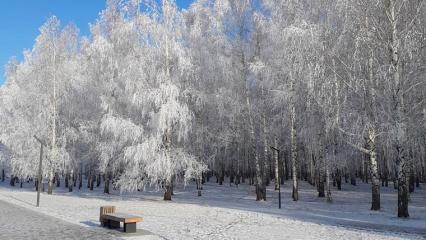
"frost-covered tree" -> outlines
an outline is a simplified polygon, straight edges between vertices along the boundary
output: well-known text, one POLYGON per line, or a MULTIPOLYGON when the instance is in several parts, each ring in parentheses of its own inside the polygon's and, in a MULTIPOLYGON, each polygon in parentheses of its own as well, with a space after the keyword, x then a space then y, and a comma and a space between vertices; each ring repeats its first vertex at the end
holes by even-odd
POLYGON ((104 111, 100 126, 101 142, 99 149, 101 163, 100 167, 102 172, 107 172, 109 180, 111 174, 115 174, 116 185, 123 191, 134 191, 143 188, 148 185, 159 187, 164 186, 165 191, 164 200, 171 200, 173 181, 182 178, 186 181, 193 177, 198 177, 206 169, 203 163, 188 153, 185 147, 186 137, 191 129, 192 113, 188 107, 182 88, 191 65, 184 46, 182 17, 173 1, 163 1, 160 6, 154 5, 152 12, 141 14, 131 14, 130 9, 138 9, 140 5, 134 6, 129 2, 126 9, 121 9, 118 1, 110 1, 107 8, 102 14, 98 24, 92 28, 96 37, 89 52, 96 55, 98 64, 106 64, 106 71, 94 73, 102 75, 107 74, 106 79, 99 78, 99 82, 107 80, 105 84, 106 88, 101 96, 104 111), (123 36, 127 36, 128 42, 122 41, 123 36))
POLYGON ((355 1, 245 0, 197 0, 186 10, 179 10, 174 0, 150 1, 108 0, 105 8, 90 28, 90 36, 80 37, 77 28, 71 24, 63 28, 56 17, 52 17, 43 25, 32 49, 24 52, 24 59, 20 62, 12 59, 6 69, 6 83, 0 87, 0 165, 15 184, 16 179, 35 178, 39 146, 32 136, 44 139, 47 144, 44 160, 43 177, 49 184, 48 193, 52 192, 54 180, 60 187, 60 179, 64 178, 71 192, 77 181, 81 189, 85 174, 90 189, 104 181, 104 193, 110 193, 110 186, 121 191, 135 191, 150 187, 164 190, 164 200, 171 200, 173 185, 195 179, 200 196, 203 183, 214 175, 219 186, 229 180, 229 185, 252 184, 256 200, 266 200, 266 188, 273 179, 277 191, 284 180, 291 180, 292 199, 298 201, 300 181, 306 180, 318 189, 318 197, 326 197, 331 202, 334 181, 338 190, 342 190, 342 178, 356 186, 356 176, 365 182, 371 181, 372 210, 380 210, 380 179, 384 188, 392 179, 398 192, 398 217, 408 217, 408 199, 425 175, 426 108, 424 100, 426 89, 424 79, 426 10, 424 1, 368 0, 355 1), (280 151, 280 156, 270 150, 272 146, 280 151))

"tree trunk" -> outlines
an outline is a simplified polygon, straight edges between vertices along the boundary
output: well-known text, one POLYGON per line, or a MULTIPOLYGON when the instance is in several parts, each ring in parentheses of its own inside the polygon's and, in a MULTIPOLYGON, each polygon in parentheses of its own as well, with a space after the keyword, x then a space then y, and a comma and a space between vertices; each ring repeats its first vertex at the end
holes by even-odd
POLYGON ((393 185, 395 190, 399 189, 398 188, 398 182, 396 177, 394 180, 393 178, 393 185))
POLYGON ((197 180, 197 184, 198 196, 202 196, 202 176, 198 176, 197 180))
POLYGON ((297 141, 296 137, 297 137, 296 131, 296 127, 295 123, 296 119, 296 115, 295 106, 292 106, 291 113, 291 148, 292 166, 292 170, 293 186, 292 195, 293 201, 298 201, 298 190, 297 169, 298 165, 297 154, 297 141))
POLYGON ((263 181, 261 171, 260 163, 258 153, 256 148, 255 135, 253 118, 251 112, 251 107, 249 95, 248 90, 247 91, 246 102, 248 110, 250 129, 250 145, 254 154, 256 173, 256 201, 266 200, 266 188, 263 181))
POLYGON ((166 181, 165 179, 165 191, 163 200, 167 201, 171 201, 172 199, 172 184, 171 179, 167 179, 166 181))
POLYGON ((92 174, 89 170, 89 175, 87 179, 87 187, 89 190, 92 184, 92 174))
POLYGON ((357 185, 356 182, 356 178, 354 174, 355 173, 351 173, 350 177, 350 181, 351 185, 356 186, 357 185))
POLYGON ((310 163, 310 181, 309 183, 313 186, 317 185, 316 184, 316 179, 315 181, 316 177, 315 164, 315 157, 313 153, 311 154, 310 163))
POLYGON ((233 184, 235 179, 234 172, 232 165, 230 168, 231 168, 229 171, 229 186, 232 186, 232 182, 233 184))
POLYGON ((53 181, 53 177, 49 176, 48 183, 48 193, 50 196, 53 192, 53 188, 54 184, 53 181))
POLYGON ((396 163, 397 171, 397 177, 398 199, 398 217, 406 218, 409 217, 408 208, 409 197, 409 193, 407 184, 407 180, 405 168, 406 162, 404 150, 402 147, 397 146, 398 154, 398 158, 396 163))
POLYGON ((15 186, 15 179, 13 175, 11 175, 10 184, 10 186, 15 186))
MULTIPOLYGON (((263 134, 264 152, 263 156, 264 160, 264 181, 266 186, 269 186, 270 182, 270 167, 268 155, 268 150, 269 148, 267 138, 268 134, 266 122, 266 116, 265 112, 266 110, 266 106, 265 108, 262 115, 263 121, 263 134)), ((263 94, 263 86, 262 88, 262 96, 263 94)))
POLYGON ((94 188, 96 175, 91 174, 90 177, 90 182, 89 180, 90 187, 89 187, 91 192, 92 191, 93 191, 94 188))
MULTIPOLYGON (((383 169, 382 173, 383 171, 383 178, 384 184, 382 186, 388 187, 389 175, 388 162, 388 158, 387 158, 383 156, 384 162, 383 160, 384 165, 383 169)), ((383 155, 385 154, 383 150, 383 155)))
POLYGON ((319 173, 318 174, 318 181, 317 185, 318 193, 318 197, 323 198, 325 197, 325 189, 323 176, 319 173))
POLYGON ((409 217, 408 208, 408 191, 406 170, 407 166, 407 158, 404 147, 404 144, 406 136, 406 129, 403 120, 404 104, 404 94, 401 76, 401 63, 399 58, 401 42, 400 35, 398 28, 398 21, 400 17, 397 12, 398 12, 396 5, 396 0, 390 0, 385 5, 385 7, 388 12, 388 18, 390 22, 392 33, 389 45, 391 54, 391 58, 393 81, 393 92, 394 108, 395 112, 394 117, 393 126, 395 133, 395 146, 397 153, 396 169, 397 171, 398 197, 398 217, 409 217))
POLYGON ((99 187, 101 183, 101 175, 100 172, 97 176, 96 181, 96 187, 99 187))
MULTIPOLYGON (((318 176, 317 181, 318 197, 322 198, 325 197, 324 175, 323 173, 324 171, 324 156, 323 152, 324 152, 322 145, 323 144, 320 144, 319 159, 318 157, 317 170, 318 174, 316 175, 318 176)), ((321 137, 318 138, 321 139, 321 137)), ((318 140, 321 141, 323 140, 318 140)))
POLYGON ((344 175, 345 183, 349 183, 349 173, 348 175, 346 168, 344 171, 344 175))
POLYGON ((413 193, 415 190, 415 178, 414 171, 411 167, 410 171, 409 182, 409 193, 413 193))
POLYGON ((241 177, 240 162, 240 145, 237 143, 237 170, 235 183, 237 188, 238 188, 239 185, 241 181, 241 177))
POLYGON ((73 175, 73 171, 72 169, 70 174, 69 175, 69 179, 72 181, 68 183, 68 187, 70 193, 71 192, 73 191, 73 183, 74 179, 73 175))
POLYGON ((76 186, 77 182, 77 175, 78 174, 74 173, 72 175, 73 184, 75 188, 77 185, 76 186))
POLYGON ((1 177, 3 183, 5 180, 5 171, 6 170, 2 169, 2 179, 1 177))
MULTIPOLYGON (((330 183, 330 176, 329 165, 329 161, 328 157, 325 157, 325 168, 326 176, 327 192, 327 202, 332 202, 331 190, 330 183)), ((328 147, 326 150, 328 151, 328 147)))
POLYGON ((59 173, 56 173, 55 176, 56 183, 56 187, 59 188, 60 186, 60 180, 59 173))
POLYGON ((109 173, 105 175, 104 186, 104 192, 105 194, 109 194, 110 192, 110 177, 109 173))
POLYGON ((337 182, 336 175, 337 174, 333 173, 332 172, 331 177, 333 181, 333 187, 336 187, 337 182))
POLYGON ((65 188, 68 188, 69 186, 69 173, 67 173, 65 177, 65 188))
POLYGON ((223 166, 219 172, 219 185, 223 185, 225 174, 225 173, 223 166))
POLYGON ((403 166, 400 162, 398 165, 398 217, 402 217, 404 218, 409 217, 408 208, 408 194, 409 194, 407 185, 406 174, 404 173, 403 166))
MULTIPOLYGON (((279 190, 280 188, 280 180, 279 182, 280 176, 279 172, 280 174, 279 167, 280 167, 279 160, 279 152, 275 151, 274 155, 275 165, 275 190, 279 190)), ((274 144, 274 146, 277 150, 278 148, 277 137, 276 139, 275 137, 274 144)))
POLYGON ((331 190, 330 183, 330 177, 328 166, 326 169, 326 175, 327 191, 327 202, 332 202, 331 190))
POLYGON ((339 169, 337 169, 336 174, 336 179, 337 189, 340 190, 341 190, 342 179, 341 172, 339 169))
POLYGON ((368 139, 370 164, 371 179, 372 189, 372 199, 371 210, 375 211, 380 210, 380 183, 378 171, 377 157, 376 148, 376 133, 374 128, 370 128, 368 134, 368 139))
POLYGON ((83 185, 83 179, 81 171, 79 174, 79 189, 81 189, 83 185))
POLYGON ((420 179, 419 174, 417 174, 416 179, 416 188, 419 188, 420 186, 420 179))
POLYGON ((369 182, 369 166, 370 168, 369 164, 370 165, 368 160, 366 155, 366 159, 363 163, 363 174, 365 182, 366 183, 368 184, 369 182))

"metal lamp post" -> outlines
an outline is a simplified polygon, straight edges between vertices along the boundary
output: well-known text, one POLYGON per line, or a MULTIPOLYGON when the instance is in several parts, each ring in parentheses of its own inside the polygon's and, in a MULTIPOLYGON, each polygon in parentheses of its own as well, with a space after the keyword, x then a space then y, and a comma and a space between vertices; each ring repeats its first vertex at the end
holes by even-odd
MULTIPOLYGON (((278 192, 279 190, 278 195, 279 205, 279 209, 281 209, 281 189, 280 191, 281 187, 280 181, 279 170, 278 173, 276 177, 277 178, 276 180, 278 183, 278 192)), ((280 150, 272 146, 270 146, 271 149, 277 152, 278 164, 279 162, 279 156, 280 150)), ((278 168, 280 167, 278 166, 277 166, 278 168)))
POLYGON ((38 177, 37 182, 38 180, 37 187, 37 200, 36 207, 39 207, 40 198, 40 194, 42 181, 42 161, 43 151, 43 147, 46 146, 45 142, 37 137, 35 134, 34 137, 41 145, 40 154, 39 164, 38 177))

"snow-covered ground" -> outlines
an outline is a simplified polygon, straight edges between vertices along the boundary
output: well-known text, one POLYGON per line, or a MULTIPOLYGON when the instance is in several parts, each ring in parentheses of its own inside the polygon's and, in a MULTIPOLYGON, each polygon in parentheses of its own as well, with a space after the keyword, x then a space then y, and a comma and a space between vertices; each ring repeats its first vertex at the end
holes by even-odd
POLYGON ((115 237, 107 232, 100 229, 86 228, 63 221, 59 219, 14 205, 0 200, 0 238, 3 240, 26 240, 30 239, 43 240, 59 239, 76 240, 86 239, 95 240, 108 240, 115 239, 115 237))
MULTIPOLYGON (((370 185, 360 183, 355 187, 344 183, 342 191, 333 190, 333 203, 328 203, 323 199, 317 198, 315 189, 303 182, 300 187, 300 201, 296 202, 290 200, 291 195, 288 183, 284 184, 282 209, 278 209, 277 192, 273 191, 272 186, 268 189, 268 202, 255 202, 254 186, 241 185, 237 188, 228 184, 218 186, 213 179, 204 185, 203 196, 197 198, 195 186, 191 184, 185 188, 176 187, 173 201, 169 202, 162 201, 162 192, 146 191, 130 194, 120 194, 114 191, 109 195, 104 195, 101 187, 91 192, 85 188, 81 191, 75 188, 73 193, 69 193, 63 188, 55 189, 54 195, 41 194, 41 208, 35 208, 36 193, 29 183, 22 190, 18 187, 11 188, 6 183, 0 184, 0 199, 36 211, 85 227, 98 228, 99 206, 106 205, 116 205, 118 211, 143 216, 145 221, 138 224, 138 228, 147 230, 164 239, 418 239, 426 237, 426 184, 411 195, 410 210, 411 219, 397 219, 396 214, 396 191, 390 187, 381 189, 382 210, 378 212, 369 211, 370 205, 370 185)), ((145 237, 132 237, 132 239, 145 239, 145 237)))

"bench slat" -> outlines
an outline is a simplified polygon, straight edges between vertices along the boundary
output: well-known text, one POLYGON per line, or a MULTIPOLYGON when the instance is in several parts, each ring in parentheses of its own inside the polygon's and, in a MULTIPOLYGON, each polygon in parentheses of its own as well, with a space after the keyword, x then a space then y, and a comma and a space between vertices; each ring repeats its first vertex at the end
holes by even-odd
POLYGON ((104 219, 105 219, 122 222, 127 223, 134 223, 143 221, 143 218, 138 216, 123 214, 117 213, 113 213, 115 214, 106 214, 101 217, 104 219))

